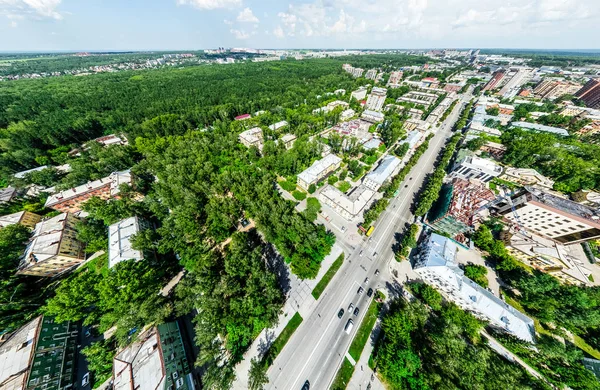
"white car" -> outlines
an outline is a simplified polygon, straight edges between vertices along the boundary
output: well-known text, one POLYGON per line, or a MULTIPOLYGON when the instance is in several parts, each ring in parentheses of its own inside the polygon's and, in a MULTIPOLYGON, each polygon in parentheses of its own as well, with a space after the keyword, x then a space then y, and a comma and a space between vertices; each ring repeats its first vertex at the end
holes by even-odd
POLYGON ((81 387, 87 387, 85 386, 89 385, 89 372, 83 376, 81 387))

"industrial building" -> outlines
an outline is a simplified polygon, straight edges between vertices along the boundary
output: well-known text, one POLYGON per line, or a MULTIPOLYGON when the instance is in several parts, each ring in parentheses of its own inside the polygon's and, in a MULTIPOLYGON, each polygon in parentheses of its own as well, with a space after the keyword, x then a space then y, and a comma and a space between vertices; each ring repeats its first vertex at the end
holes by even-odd
POLYGON ((574 94, 581 89, 581 85, 577 83, 571 81, 563 80, 552 78, 547 78, 542 81, 535 87, 533 91, 535 95, 543 99, 555 100, 557 98, 567 94, 571 95, 574 94))
POLYGON ((297 177, 297 182, 298 186, 307 191, 311 184, 315 184, 319 181, 324 178, 330 173, 338 169, 341 165, 342 159, 332 153, 323 158, 314 162, 311 166, 302 172, 297 177))
POLYGON ((458 266, 457 258, 460 254, 460 250, 457 244, 449 238, 433 233, 423 241, 419 248, 414 269, 423 279, 427 283, 438 289, 446 299, 456 304, 464 310, 487 322, 493 327, 511 334, 527 342, 533 343, 535 335, 534 324, 533 320, 523 314, 465 276, 463 270, 458 266))
POLYGON ((600 78, 592 78, 574 95, 578 98, 583 101, 586 105, 588 107, 596 109, 600 109, 600 78))
POLYGON ((496 212, 512 223, 531 232, 554 240, 563 244, 578 243, 600 238, 600 210, 596 209, 559 197, 536 188, 527 186, 524 190, 514 195, 509 199, 503 200, 493 206, 496 212))
POLYGON ((72 214, 68 213, 63 213, 52 218, 44 220, 36 224, 33 234, 26 248, 25 253, 20 262, 17 273, 20 274, 44 277, 52 277, 62 273, 81 263, 84 259, 83 244, 77 238, 76 223, 80 220, 72 214))
POLYGON ((469 180, 455 179, 450 183, 445 184, 440 192, 440 196, 428 214, 428 224, 436 229, 449 235, 455 237, 470 230, 473 225, 477 212, 483 207, 496 199, 495 194, 490 190, 480 181, 473 179, 469 180))
POLYGON ((184 344, 178 324, 174 322, 169 322, 151 328, 139 335, 136 341, 129 345, 115 356, 113 363, 113 386, 114 390, 150 389, 155 390, 194 390, 195 386, 191 373, 191 368, 188 361, 184 344))
POLYGON ((11 334, 3 335, 0 339, 0 389, 5 390, 59 390, 75 388, 75 368, 78 327, 72 322, 56 323, 51 316, 39 316, 11 334))

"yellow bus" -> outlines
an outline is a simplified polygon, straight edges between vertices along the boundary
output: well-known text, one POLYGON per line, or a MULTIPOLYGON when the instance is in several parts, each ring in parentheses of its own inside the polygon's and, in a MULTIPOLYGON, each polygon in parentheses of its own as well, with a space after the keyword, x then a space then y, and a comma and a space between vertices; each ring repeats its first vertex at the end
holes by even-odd
POLYGON ((372 226, 367 230, 366 235, 368 238, 371 235, 374 230, 374 226, 372 226))

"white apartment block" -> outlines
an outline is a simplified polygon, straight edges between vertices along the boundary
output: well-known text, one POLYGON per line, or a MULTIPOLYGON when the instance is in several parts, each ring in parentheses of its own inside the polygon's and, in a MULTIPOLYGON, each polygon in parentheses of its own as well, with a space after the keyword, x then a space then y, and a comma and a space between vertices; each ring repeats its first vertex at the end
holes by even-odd
POLYGON ((374 87, 369 95, 367 99, 366 106, 367 109, 375 111, 381 111, 385 102, 387 92, 387 88, 374 87))
POLYGON ((325 186, 321 191, 319 195, 319 200, 331 208, 342 217, 349 221, 351 221, 359 216, 373 197, 375 192, 362 184, 357 187, 348 195, 345 194, 335 187, 330 185, 325 186))
POLYGON ((139 220, 136 216, 127 218, 109 226, 108 230, 109 250, 109 268, 113 267, 117 264, 123 261, 130 260, 138 261, 143 260, 144 256, 142 252, 132 248, 131 238, 141 230, 139 220))
POLYGON ((379 123, 384 121, 384 114, 381 113, 376 111, 370 110, 364 110, 360 117, 366 121, 373 123, 379 123))
POLYGON ((299 174, 297 178, 297 183, 302 189, 307 190, 311 184, 315 184, 319 181, 324 178, 330 173, 336 170, 341 166, 342 160, 341 158, 333 154, 329 154, 323 158, 314 162, 311 166, 299 174))
POLYGON ((363 184, 368 188, 376 192, 393 174, 400 165, 401 160, 394 156, 386 155, 381 161, 377 168, 375 169, 364 178, 363 184))
POLYGON ((415 270, 426 283, 434 287, 448 300, 457 304, 460 308, 473 314, 477 317, 488 322, 491 326, 511 334, 527 342, 534 343, 535 332, 533 320, 523 314, 465 276, 463 270, 458 266, 457 259, 463 249, 459 249, 458 245, 448 238, 434 233, 427 237, 420 246, 415 265, 415 270))
POLYGON ((365 77, 367 79, 375 80, 377 76, 377 70, 375 69, 371 69, 366 72, 365 77))
POLYGON ((532 187, 526 187, 523 191, 513 196, 508 200, 504 200, 494 206, 497 212, 509 221, 536 234, 549 238, 563 244, 572 244, 600 238, 600 210, 589 207, 557 196, 532 187))
POLYGON ((449 178, 460 178, 465 180, 476 179, 485 182, 487 182, 498 176, 502 173, 502 168, 493 162, 476 156, 466 156, 465 158, 457 162, 449 176, 449 178))
POLYGON ((264 138, 263 137, 263 130, 259 127, 255 127, 240 133, 239 138, 240 142, 247 147, 255 146, 260 150, 262 150, 264 138))
POLYGON ((390 73, 390 76, 388 80, 388 86, 397 86, 399 85, 401 81, 403 76, 403 72, 401 71, 394 71, 390 73))
POLYGON ((347 120, 351 118, 356 115, 356 112, 352 109, 345 109, 340 115, 340 120, 343 121, 347 120))
POLYGON ((367 87, 365 87, 363 86, 356 90, 351 93, 351 98, 355 99, 360 101, 365 99, 367 92, 367 87))

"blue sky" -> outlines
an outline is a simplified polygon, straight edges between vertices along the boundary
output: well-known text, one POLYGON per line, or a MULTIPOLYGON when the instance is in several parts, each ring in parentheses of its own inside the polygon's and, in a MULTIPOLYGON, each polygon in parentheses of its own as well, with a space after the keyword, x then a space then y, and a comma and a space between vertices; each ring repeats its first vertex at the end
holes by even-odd
POLYGON ((598 28, 600 24, 600 0, 323 0, 111 0, 0 0, 0 51, 65 50, 181 50, 224 47, 291 48, 393 48, 472 47, 590 49, 599 49, 598 28))

